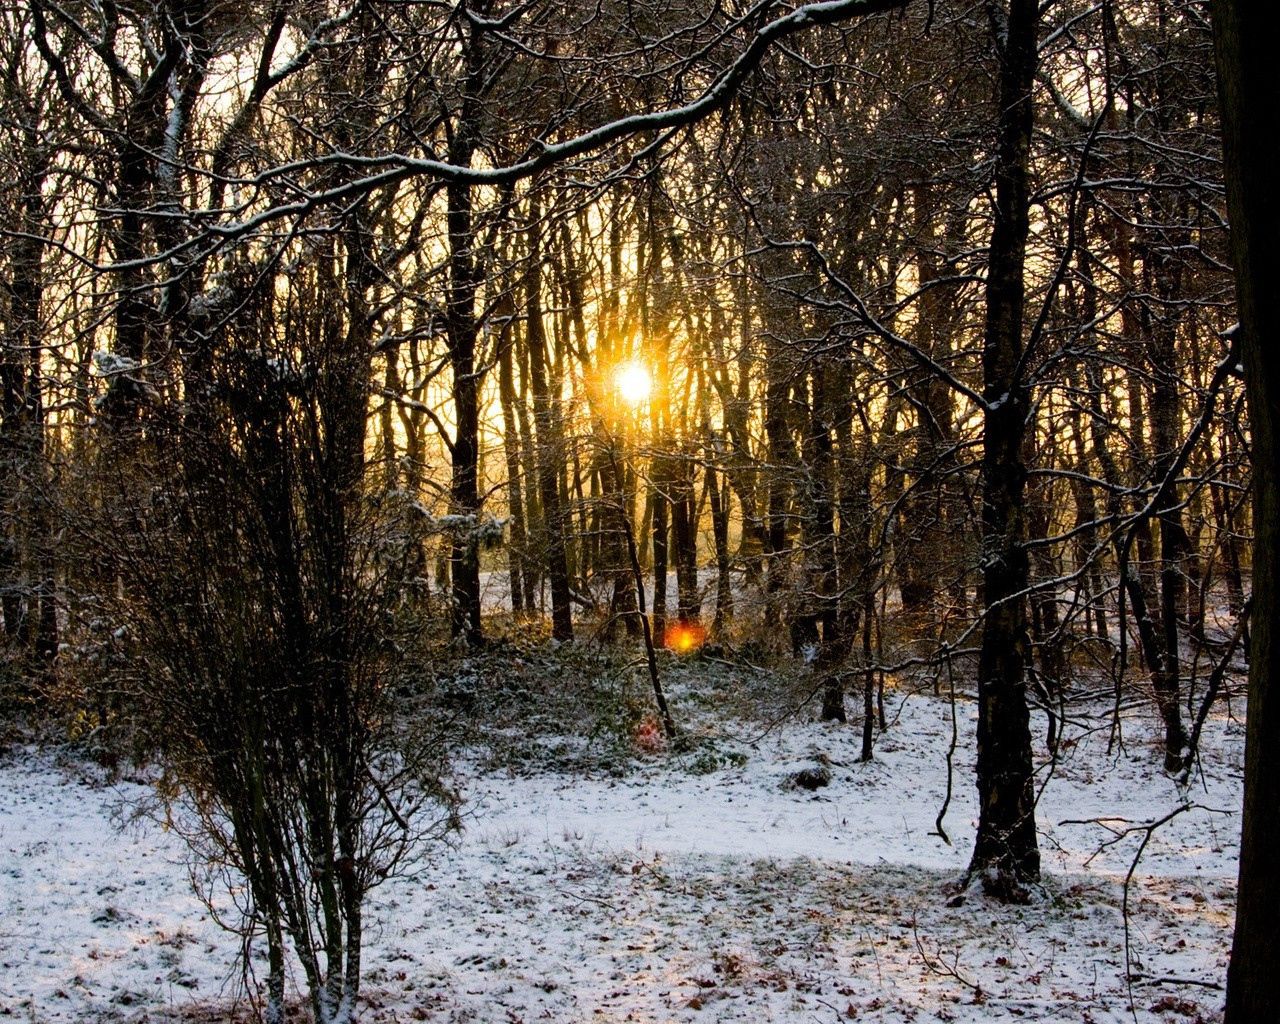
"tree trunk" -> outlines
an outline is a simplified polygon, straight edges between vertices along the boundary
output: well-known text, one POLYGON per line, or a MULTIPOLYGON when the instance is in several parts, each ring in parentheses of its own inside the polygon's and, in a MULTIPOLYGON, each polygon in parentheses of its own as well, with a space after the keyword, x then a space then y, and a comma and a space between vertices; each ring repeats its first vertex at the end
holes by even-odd
MULTIPOLYGON (((837 630, 847 648, 862 626, 864 701, 863 750, 866 760, 870 758, 875 716, 874 704, 876 673, 871 669, 870 630, 880 566, 872 551, 873 524, 872 483, 874 469, 869 440, 864 432, 855 436, 856 398, 851 370, 852 352, 844 351, 833 368, 831 394, 835 448, 833 467, 837 483, 835 490, 839 524, 835 553, 837 630)), ((836 681, 830 684, 823 704, 830 698, 834 705, 836 681)))
POLYGON ((552 636, 558 640, 571 640, 573 636, 568 565, 564 533, 564 519, 558 467, 563 461, 559 433, 553 411, 548 376, 549 365, 541 299, 541 253, 538 235, 541 229, 539 207, 535 201, 531 210, 529 266, 526 277, 527 338, 531 384, 533 393, 539 491, 542 499, 544 528, 547 542, 546 561, 552 601, 552 636))
POLYGON ((46 449, 42 361, 41 313, 44 291, 44 256, 47 207, 43 192, 48 172, 48 152, 42 147, 35 124, 24 128, 24 150, 17 227, 23 234, 11 241, 9 293, 5 336, 0 339, 0 499, 4 522, 0 521, 0 592, 3 596, 4 631, 12 640, 21 637, 29 653, 35 654, 42 668, 48 669, 57 653, 58 633, 55 594, 55 554, 53 538, 51 481, 46 449))
POLYGON ((677 614, 681 621, 697 621, 701 613, 701 603, 698 592, 697 563, 697 504, 694 477, 694 461, 686 452, 681 456, 673 474, 671 510, 672 516, 672 537, 674 548, 674 562, 677 580, 677 614))
POLYGON ((729 544, 729 522, 731 493, 726 476, 722 484, 716 469, 716 461, 719 456, 719 442, 715 441, 707 446, 707 461, 704 484, 708 497, 712 523, 712 530, 716 559, 716 608, 711 631, 716 638, 722 638, 733 617, 733 601, 729 544))
POLYGON ((1023 451, 1031 398, 1023 373, 1024 268, 1029 221, 1028 165, 1033 118, 1032 87, 1036 69, 1038 6, 1036 0, 1009 0, 1006 23, 998 28, 1000 59, 999 119, 994 220, 987 280, 987 307, 983 359, 984 389, 983 508, 983 600, 985 615, 980 654, 977 771, 980 822, 969 872, 981 875, 987 892, 1001 899, 1025 899, 1025 884, 1039 879, 1040 859, 1036 835, 1029 717, 1025 691, 1028 648, 1025 593, 1029 576, 1023 503, 1026 475, 1023 451))
POLYGON ((788 576, 789 521, 792 513, 792 480, 796 459, 796 448, 790 422, 792 371, 781 345, 773 343, 768 357, 764 421, 769 467, 766 482, 768 495, 763 535, 766 571, 767 614, 774 616, 779 613, 778 602, 788 576))
POLYGON ((669 553, 669 542, 668 501, 663 489, 665 482, 665 459, 656 455, 652 461, 649 503, 652 510, 651 538, 653 563, 653 627, 657 642, 661 645, 665 636, 667 615, 667 584, 669 553))
POLYGON ((806 557, 810 567, 807 585, 812 588, 811 601, 820 638, 816 668, 826 679, 820 718, 824 721, 846 721, 841 673, 851 639, 843 634, 838 613, 835 514, 835 455, 832 435, 833 423, 840 401, 826 380, 832 369, 824 363, 817 363, 812 374, 810 420, 805 440, 807 490, 806 557))
POLYGON ((1280 118, 1274 95, 1273 49, 1278 27, 1274 7, 1245 0, 1216 0, 1212 11, 1224 131, 1225 168, 1252 439, 1256 539, 1253 560, 1253 605, 1241 849, 1235 934, 1227 984, 1225 1024, 1259 1024, 1280 1019, 1280 878, 1275 862, 1280 853, 1280 791, 1280 646, 1277 625, 1280 609, 1280 305, 1272 301, 1268 256, 1280 234, 1280 209, 1274 184, 1275 169, 1280 163, 1280 118))
MULTIPOLYGON (((1190 545, 1180 509, 1180 490, 1175 483, 1166 488, 1163 506, 1156 510, 1159 544, 1160 667, 1154 678, 1155 694, 1165 728, 1164 766, 1167 772, 1176 773, 1182 770, 1187 739, 1180 712, 1181 672, 1179 614, 1184 605, 1187 591, 1185 566, 1190 554, 1190 545)), ((1181 292, 1181 255, 1162 246, 1153 246, 1143 261, 1160 303, 1153 314, 1148 343, 1153 383, 1150 407, 1153 480, 1157 485, 1167 477, 1176 460, 1182 434, 1177 379, 1180 370, 1176 342, 1181 292)))
MULTIPOLYGON (((479 430, 478 384, 475 357, 477 334, 475 307, 477 281, 472 220, 472 192, 468 185, 450 185, 447 191, 450 252, 448 296, 446 316, 453 402, 456 422, 452 447, 451 511, 458 516, 478 516, 480 504, 478 484, 479 430)), ((452 635, 474 642, 481 639, 479 568, 476 550, 465 529, 458 531, 451 542, 452 635)))
POLYGON ((514 343, 515 332, 508 327, 499 342, 499 395, 503 425, 503 444, 508 483, 508 506, 511 519, 508 560, 512 613, 518 618, 524 613, 526 585, 525 566, 528 542, 525 521, 523 493, 525 488, 520 465, 520 437, 514 409, 515 399, 511 348, 514 343))
MULTIPOLYGON (((460 516, 479 518, 481 503, 478 480, 479 452, 479 397, 482 372, 476 365, 478 330, 476 303, 481 274, 475 249, 477 243, 474 215, 474 192, 469 185, 455 181, 446 187, 448 245, 445 320, 448 355, 452 377, 451 392, 456 424, 452 445, 451 512, 460 516)), ((453 534, 449 560, 452 604, 451 625, 453 636, 474 644, 482 639, 478 550, 465 528, 453 534)), ((465 62, 461 107, 448 151, 450 162, 467 167, 475 156, 485 65, 484 34, 473 26, 468 32, 463 55, 465 62)))

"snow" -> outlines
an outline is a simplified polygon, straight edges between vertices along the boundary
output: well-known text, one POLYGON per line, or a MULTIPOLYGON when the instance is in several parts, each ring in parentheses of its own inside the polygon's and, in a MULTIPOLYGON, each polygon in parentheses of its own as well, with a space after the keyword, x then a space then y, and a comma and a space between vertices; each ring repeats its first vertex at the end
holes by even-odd
MULTIPOLYGON (((1204 773, 1185 795, 1162 773, 1150 709, 1125 722, 1126 745, 1108 757, 1105 728, 1073 728, 1058 767, 1042 769, 1039 817, 1046 884, 1029 907, 1004 907, 973 890, 956 900, 953 886, 970 852, 974 820, 972 704, 961 702, 953 798, 944 824, 954 846, 934 834, 934 820, 945 794, 950 718, 944 699, 894 690, 888 696, 892 724, 868 765, 856 762, 860 729, 791 719, 766 734, 762 723, 719 719, 713 748, 641 759, 623 774, 496 766, 486 750, 475 746, 457 764, 469 810, 465 833, 413 876, 396 879, 374 894, 368 915, 363 1021, 794 1022, 1039 1019, 1045 1021, 1130 1021, 1120 906, 1124 879, 1140 836, 1098 852, 1111 833, 1088 818, 1153 821, 1188 801, 1196 805, 1157 830, 1135 874, 1129 901, 1137 1020, 1218 1020, 1232 920, 1244 725, 1221 715, 1209 720, 1204 741, 1204 773), (820 755, 832 766, 832 784, 813 793, 783 787, 787 775, 820 755)), ((223 1020, 245 990, 233 967, 236 945, 191 893, 183 846, 171 830, 127 812, 151 792, 141 779, 106 784, 98 771, 74 759, 24 748, 0 763, 0 1019, 58 1022, 223 1020)), ((694 718, 692 693, 676 688, 676 710, 694 718)))
POLYGON ((92 356, 93 365, 92 369, 95 375, 103 378, 130 374, 136 372, 142 365, 136 360, 117 353, 106 351, 95 351, 92 356))

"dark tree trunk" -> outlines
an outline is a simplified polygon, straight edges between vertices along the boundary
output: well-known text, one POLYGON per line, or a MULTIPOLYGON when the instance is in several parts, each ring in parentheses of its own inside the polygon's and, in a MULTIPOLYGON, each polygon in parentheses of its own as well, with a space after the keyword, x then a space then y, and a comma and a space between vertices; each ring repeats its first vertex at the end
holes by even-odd
POLYGON ((765 431, 770 470, 766 477, 768 495, 763 534, 769 616, 779 614, 778 601, 788 577, 789 522, 792 511, 792 477, 796 460, 796 447, 790 423, 790 413, 792 382, 790 378, 791 369, 780 345, 774 345, 768 361, 765 403, 765 431))
MULTIPOLYGON (((116 275, 119 298, 114 312, 114 352, 142 364, 147 360, 158 324, 158 311, 152 297, 153 282, 145 269, 151 256, 146 224, 147 210, 163 204, 169 197, 157 194, 158 154, 163 153, 168 116, 167 104, 172 77, 185 56, 185 38, 175 33, 156 63, 131 97, 115 154, 114 197, 117 214, 111 235, 113 252, 120 269, 116 275)), ((119 434, 138 423, 145 393, 134 374, 119 374, 112 378, 102 408, 106 424, 119 434)))
MULTIPOLYGON (((1169 488, 1163 508, 1158 511, 1160 551, 1159 569, 1160 637, 1160 662, 1154 678, 1156 698, 1165 728, 1164 766, 1167 772, 1175 773, 1182 770, 1187 736, 1181 718, 1180 704, 1181 674, 1179 612, 1185 603, 1187 586, 1184 567, 1190 555, 1190 545, 1179 508, 1179 488, 1175 484, 1169 488)), ((1172 332, 1162 332, 1164 343, 1158 345, 1159 365, 1153 367, 1156 381, 1152 400, 1155 479, 1164 480, 1178 453, 1180 428, 1173 366, 1174 350, 1172 332)))
MULTIPOLYGON (((543 513, 540 495, 536 440, 529 410, 530 373, 527 343, 514 350, 515 364, 519 369, 520 386, 515 396, 514 409, 518 430, 521 471, 525 483, 524 496, 526 514, 525 529, 527 541, 532 546, 534 539, 543 536, 543 513)), ((524 612, 530 616, 536 615, 543 606, 544 574, 543 559, 535 557, 531 547, 526 549, 524 559, 524 612)))
MULTIPOLYGON (((474 251, 473 196, 469 186, 454 184, 447 189, 450 254, 446 322, 456 424, 451 452, 452 459, 451 500, 454 515, 478 517, 480 505, 478 484, 479 432, 478 380, 475 359, 477 336, 475 306, 478 278, 474 251)), ((450 566, 452 597, 452 634, 473 643, 481 639, 479 566, 476 548, 464 529, 457 532, 451 543, 450 566)))
MULTIPOLYGON (((1185 603, 1187 590, 1185 568, 1191 550, 1180 509, 1180 488, 1174 483, 1165 488, 1163 507, 1158 509, 1160 642, 1159 669, 1154 675, 1155 695, 1165 727, 1164 769, 1174 774, 1182 770, 1187 736, 1181 718, 1180 704, 1181 674, 1179 614, 1185 603)), ((1153 476, 1157 485, 1167 477, 1177 457, 1182 432, 1177 383, 1178 366, 1176 338, 1181 292, 1181 254, 1159 247, 1146 258, 1156 295, 1162 301, 1154 313, 1148 342, 1153 383, 1150 407, 1153 476)))
POLYGON ((980 822, 969 872, 980 875, 988 892, 1002 899, 1025 899, 1025 884, 1039 879, 1040 859, 1036 835, 1029 716, 1025 693, 1028 647, 1025 591, 1029 577, 1023 504, 1026 476, 1023 452, 1031 399, 1022 368, 1025 252, 1029 225, 1028 161, 1033 119, 1032 87, 1036 69, 1038 6, 1036 0, 1009 0, 1006 23, 997 30, 1000 59, 999 119, 994 220, 987 280, 987 309, 983 360, 985 412, 983 462, 983 600, 985 616, 980 655, 977 770, 980 822))
POLYGON ((697 562, 697 505, 692 459, 682 456, 673 477, 671 510, 674 559, 677 581, 677 613, 680 621, 697 621, 701 613, 701 603, 698 591, 697 562))
POLYGON ((508 480, 508 506, 511 519, 508 559, 512 612, 518 618, 525 610, 526 577, 525 568, 528 542, 525 518, 523 493, 525 488, 520 465, 520 437, 514 407, 516 399, 514 386, 511 348, 514 343, 515 331, 507 328, 499 342, 499 395, 503 425, 503 447, 508 480))
POLYGON ((1031 596, 1032 623, 1037 670, 1028 664, 1028 669, 1034 672, 1032 680, 1047 717, 1046 746, 1050 753, 1056 753, 1059 731, 1059 725, 1055 705, 1065 687, 1066 663, 1061 634, 1061 621, 1058 605, 1058 588, 1043 585, 1061 574, 1049 545, 1042 542, 1050 536, 1052 488, 1047 484, 1027 502, 1029 537, 1040 542, 1032 549, 1032 560, 1039 586, 1031 596))
POLYGON ((557 419, 554 415, 548 376, 549 364, 541 301, 541 252, 538 235, 541 229, 539 207, 534 203, 531 214, 529 265, 526 280, 527 341, 536 433, 538 481, 546 539, 546 563, 552 603, 552 636, 558 640, 570 640, 573 636, 569 575, 558 467, 563 462, 557 419))
POLYGON ((839 404, 826 380, 831 368, 820 362, 812 375, 810 420, 805 441, 805 456, 808 463, 807 479, 806 558, 810 566, 808 583, 816 627, 821 631, 816 669, 825 679, 821 716, 822 721, 846 721, 842 674, 849 644, 842 630, 838 613, 835 514, 835 459, 832 429, 835 411, 839 404))
POLYGON ((839 518, 839 531, 836 542, 837 629, 848 650, 861 625, 863 641, 863 754, 870 760, 875 718, 874 703, 876 676, 871 667, 870 644, 870 620, 873 615, 879 565, 871 550, 873 531, 871 491, 874 470, 866 434, 855 435, 856 399, 853 379, 850 371, 851 353, 846 350, 833 368, 831 392, 835 446, 833 465, 836 478, 836 501, 839 518))
POLYGON ((872 644, 872 631, 874 610, 872 603, 874 595, 869 592, 866 596, 862 625, 863 693, 863 715, 860 756, 860 762, 869 762, 873 759, 874 729, 876 720, 875 711, 875 704, 877 673, 872 664, 873 651, 872 644))
POLYGON ((630 506, 630 495, 627 489, 626 473, 610 452, 609 457, 601 460, 600 473, 605 510, 602 517, 606 532, 604 548, 609 573, 614 577, 610 605, 611 621, 623 620, 628 636, 639 639, 641 633, 641 622, 638 614, 637 595, 631 573, 627 542, 630 518, 627 510, 630 506))
POLYGON ((758 587, 765 541, 764 522, 759 506, 760 480, 752 450, 749 411, 751 407, 751 384, 755 365, 753 336, 754 308, 749 276, 743 272, 739 277, 735 291, 735 304, 740 327, 737 343, 738 386, 736 390, 729 376, 730 357, 721 349, 717 350, 718 371, 713 368, 713 378, 723 409, 727 447, 725 474, 729 484, 737 494, 742 510, 742 522, 739 549, 746 584, 758 587))
MULTIPOLYGON (((602 518, 605 533, 602 539, 602 550, 612 582, 608 634, 612 634, 614 621, 624 621, 628 636, 637 639, 642 636, 642 625, 637 603, 637 593, 632 576, 628 544, 635 542, 631 530, 635 492, 634 477, 629 460, 617 460, 613 439, 609 437, 599 462, 604 508, 602 518)), ((615 365, 618 357, 614 341, 621 335, 619 296, 623 290, 623 215, 616 206, 610 214, 608 242, 608 275, 603 304, 601 327, 597 340, 597 366, 615 365)), ((620 427, 625 438, 632 425, 625 420, 620 427)))
POLYGON ((650 500, 652 512, 651 542, 652 546, 654 588, 653 599, 653 628, 657 643, 661 646, 665 634, 667 615, 667 585, 669 550, 668 498, 663 491, 665 480, 665 459, 656 455, 652 461, 650 500))
MULTIPOLYGON (((476 301, 481 276, 475 248, 474 195, 470 185, 454 182, 446 188, 448 248, 445 321, 449 362, 452 375, 451 390, 456 426, 452 445, 451 510, 455 515, 478 518, 481 504, 478 481, 480 372, 475 364, 478 335, 476 301)), ((474 540, 464 528, 453 535, 449 559, 452 603, 451 624, 453 636, 474 644, 482 639, 478 550, 474 540)), ((483 34, 473 27, 469 32, 464 54, 466 65, 461 108, 449 149, 450 162, 467 167, 475 155, 484 67, 483 34)))
POLYGON ((1253 1024, 1280 1019, 1280 875, 1275 868, 1280 853, 1280 723, 1280 634, 1280 429, 1280 305, 1273 301, 1269 255, 1280 232, 1280 209, 1273 176, 1280 161, 1280 122, 1274 88, 1274 45, 1279 27, 1274 6, 1243 0, 1216 0, 1212 10, 1224 130, 1225 166, 1252 440, 1256 538, 1253 559, 1253 606, 1241 850, 1235 934, 1227 982, 1226 1024, 1253 1024))
POLYGON ((729 521, 731 494, 726 476, 722 485, 721 478, 716 469, 716 462, 719 456, 719 443, 713 442, 707 445, 707 463, 705 472, 704 485, 709 501, 716 561, 716 608, 711 631, 717 638, 722 637, 733 616, 733 598, 730 572, 731 566, 729 546, 729 521))
POLYGON ((22 235, 11 240, 6 331, 0 342, 0 528, 0 579, 5 633, 12 639, 19 638, 47 669, 56 654, 58 640, 49 466, 46 459, 42 368, 41 309, 44 292, 44 235, 47 210, 43 192, 48 172, 48 158, 33 123, 25 126, 20 198, 15 219, 22 235))

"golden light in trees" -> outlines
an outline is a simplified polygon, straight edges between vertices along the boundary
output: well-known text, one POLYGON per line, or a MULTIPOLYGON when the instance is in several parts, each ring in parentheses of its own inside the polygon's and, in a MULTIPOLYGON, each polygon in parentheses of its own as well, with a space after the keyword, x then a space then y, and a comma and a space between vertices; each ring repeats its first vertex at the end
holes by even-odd
POLYGON ((619 399, 628 406, 637 407, 644 403, 650 396, 652 389, 652 381, 648 368, 637 362, 622 363, 614 370, 613 379, 614 389, 619 399))
POLYGON ((706 629, 698 623, 681 621, 670 625, 664 633, 664 646, 678 654, 685 655, 693 653, 702 647, 706 639, 706 629))

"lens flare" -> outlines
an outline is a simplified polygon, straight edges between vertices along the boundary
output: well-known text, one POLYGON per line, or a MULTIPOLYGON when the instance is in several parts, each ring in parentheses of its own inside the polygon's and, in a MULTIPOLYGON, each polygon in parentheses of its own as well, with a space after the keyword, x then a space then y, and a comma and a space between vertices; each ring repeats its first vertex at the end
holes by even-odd
POLYGON ((697 622, 678 622, 671 625, 666 629, 663 640, 665 647, 681 655, 688 655, 696 652, 702 647, 706 639, 706 629, 697 622))

